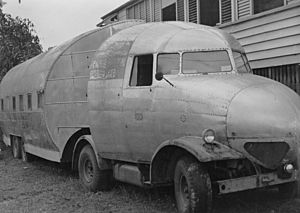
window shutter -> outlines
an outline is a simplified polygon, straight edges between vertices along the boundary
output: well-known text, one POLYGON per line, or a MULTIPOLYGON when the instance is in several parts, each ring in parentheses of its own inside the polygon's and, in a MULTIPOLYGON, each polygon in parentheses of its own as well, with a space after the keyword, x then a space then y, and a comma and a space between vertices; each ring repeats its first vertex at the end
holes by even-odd
POLYGON ((238 19, 239 19, 246 16, 251 15, 250 0, 237 0, 238 17, 238 19))
POLYGON ((232 15, 231 4, 231 0, 221 0, 221 17, 222 23, 231 22, 232 20, 232 15))
POLYGON ((180 21, 185 21, 185 17, 184 13, 185 15, 184 6, 184 0, 177 0, 177 20, 180 21))
POLYGON ((136 4, 134 7, 134 18, 136 19, 140 19, 140 4, 136 4))
POLYGON ((190 0, 188 1, 189 13, 189 22, 197 23, 198 18, 197 17, 197 0, 190 0))
POLYGON ((140 19, 145 20, 146 20, 146 16, 145 5, 145 1, 144 1, 140 3, 140 19))
POLYGON ((145 0, 146 8, 146 21, 149 22, 151 21, 151 17, 150 19, 151 16, 150 7, 150 1, 149 0, 145 0))
POLYGON ((161 21, 161 8, 162 10, 161 5, 161 0, 154 0, 153 2, 154 6, 153 4, 154 12, 154 21, 157 22, 161 21))

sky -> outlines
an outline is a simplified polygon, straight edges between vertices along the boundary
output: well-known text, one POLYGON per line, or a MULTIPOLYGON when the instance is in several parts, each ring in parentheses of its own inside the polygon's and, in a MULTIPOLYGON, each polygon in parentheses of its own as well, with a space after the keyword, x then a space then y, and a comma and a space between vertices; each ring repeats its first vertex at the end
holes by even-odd
POLYGON ((46 50, 50 47, 56 46, 80 34, 90 30, 95 29, 97 24, 101 21, 101 17, 129 0, 21 0, 21 4, 19 4, 19 0, 2 0, 7 3, 3 8, 3 12, 11 14, 14 17, 18 16, 22 18, 27 18, 31 20, 35 26, 34 28, 36 31, 44 50, 46 50))

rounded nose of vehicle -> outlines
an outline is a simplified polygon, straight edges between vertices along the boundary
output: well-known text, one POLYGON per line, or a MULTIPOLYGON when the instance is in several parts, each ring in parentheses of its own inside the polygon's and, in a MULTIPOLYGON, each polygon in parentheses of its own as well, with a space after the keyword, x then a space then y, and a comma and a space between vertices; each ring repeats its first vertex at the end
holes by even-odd
POLYGON ((228 137, 249 138, 272 138, 296 136, 300 137, 300 99, 298 95, 283 85, 276 84, 260 85, 249 87, 240 91, 232 100, 229 107, 227 115, 227 133, 228 137))
POLYGON ((290 161, 295 161, 298 155, 298 151, 299 147, 298 143, 300 138, 300 99, 298 95, 284 86, 276 83, 249 87, 240 91, 232 100, 228 108, 227 121, 227 135, 231 145, 235 149, 241 152, 250 159, 262 165, 267 168, 275 169, 282 163, 283 159, 290 161))

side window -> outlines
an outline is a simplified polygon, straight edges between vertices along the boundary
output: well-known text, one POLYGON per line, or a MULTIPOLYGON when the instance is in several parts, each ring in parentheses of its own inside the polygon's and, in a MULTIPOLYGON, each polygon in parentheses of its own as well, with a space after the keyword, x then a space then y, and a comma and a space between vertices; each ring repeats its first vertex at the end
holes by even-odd
POLYGON ((10 97, 8 96, 6 96, 6 106, 5 106, 7 111, 10 111, 10 97))
POLYGON ((24 111, 24 106, 23 99, 23 95, 19 95, 19 109, 20 111, 24 111))
POLYGON ((15 111, 16 111, 16 98, 14 95, 12 98, 12 110, 15 111))
POLYGON ((4 101, 5 100, 1 99, 1 111, 4 111, 4 101))
POLYGON ((28 111, 31 111, 32 109, 32 95, 33 94, 29 93, 27 95, 27 107, 28 111))
POLYGON ((43 99, 42 101, 43 97, 41 92, 37 92, 37 108, 42 108, 42 103, 43 99))
POLYGON ((130 81, 129 85, 132 86, 148 86, 152 85, 153 71, 153 55, 143 55, 139 56, 135 56, 131 73, 130 81))

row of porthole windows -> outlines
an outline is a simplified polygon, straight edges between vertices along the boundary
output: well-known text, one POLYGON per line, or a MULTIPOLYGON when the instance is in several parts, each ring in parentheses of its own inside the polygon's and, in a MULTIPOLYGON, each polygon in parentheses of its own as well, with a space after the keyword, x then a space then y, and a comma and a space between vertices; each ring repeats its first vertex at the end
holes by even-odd
MULTIPOLYGON (((27 93, 27 95, 25 95, 27 98, 26 106, 25 107, 24 100, 24 95, 12 96, 6 96, 6 97, 5 101, 2 97, 1 102, 1 111, 32 111, 33 109, 33 94, 31 93, 27 93), (18 108, 17 105, 17 97, 18 99, 18 108)), ((41 92, 37 92, 36 95, 37 102, 36 103, 36 107, 37 109, 42 108, 42 94, 41 92)))

